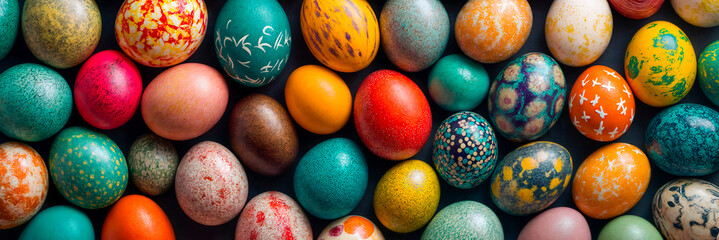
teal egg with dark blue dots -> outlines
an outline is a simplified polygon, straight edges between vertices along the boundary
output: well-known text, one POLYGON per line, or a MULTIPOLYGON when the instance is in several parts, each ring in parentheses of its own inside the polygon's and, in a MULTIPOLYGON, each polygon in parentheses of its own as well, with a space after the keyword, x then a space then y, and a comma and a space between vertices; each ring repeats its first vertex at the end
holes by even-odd
POLYGON ((433 144, 433 161, 438 173, 446 182, 455 187, 465 189, 476 187, 487 179, 492 172, 497 161, 498 155, 496 136, 489 122, 481 116, 473 112, 463 111, 452 115, 443 121, 435 134, 433 144))
POLYGON ((63 197, 77 206, 88 209, 96 209, 103 208, 113 203, 121 197, 127 185, 128 179, 128 168, 123 154, 115 142, 105 135, 99 132, 82 127, 70 127, 60 132, 56 137, 50 149, 49 166, 51 176, 56 187, 63 197))
POLYGON ((20 13, 19 5, 17 0, 0 0, 0 37, 0 59, 1 60, 5 58, 12 48, 15 42, 17 35, 19 27, 20 13))
POLYGON ((698 71, 699 84, 703 92, 710 101, 716 105, 719 105, 719 40, 706 47, 701 54, 699 58, 698 71))
POLYGON ((496 214, 488 207, 482 203, 467 200, 454 203, 444 208, 436 214, 427 226, 421 237, 422 240, 455 239, 472 239, 495 240, 500 240, 504 239, 503 229, 500 221, 496 214))
POLYGON ((657 166, 664 171, 677 176, 701 176, 713 173, 719 170, 719 112, 702 105, 688 103, 673 106, 664 110, 654 117, 647 128, 645 136, 645 146, 648 158, 657 166))
POLYGON ((316 217, 323 219, 335 219, 349 214, 361 201, 366 191, 368 180, 368 168, 362 150, 352 141, 345 138, 335 138, 321 142, 307 152, 300 160, 296 168, 294 178, 294 190, 298 201, 305 210, 316 217))

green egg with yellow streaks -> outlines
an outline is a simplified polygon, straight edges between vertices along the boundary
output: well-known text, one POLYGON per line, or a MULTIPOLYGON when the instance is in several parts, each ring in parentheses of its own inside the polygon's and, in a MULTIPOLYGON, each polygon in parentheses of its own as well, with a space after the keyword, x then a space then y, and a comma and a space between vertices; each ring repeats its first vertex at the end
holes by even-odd
POLYGON ((128 168, 122 152, 115 142, 105 135, 99 132, 82 127, 70 127, 60 132, 56 137, 51 147, 49 162, 50 174, 55 185, 63 197, 77 206, 88 209, 97 209, 105 207, 113 203, 121 197, 127 185, 128 179, 128 168))

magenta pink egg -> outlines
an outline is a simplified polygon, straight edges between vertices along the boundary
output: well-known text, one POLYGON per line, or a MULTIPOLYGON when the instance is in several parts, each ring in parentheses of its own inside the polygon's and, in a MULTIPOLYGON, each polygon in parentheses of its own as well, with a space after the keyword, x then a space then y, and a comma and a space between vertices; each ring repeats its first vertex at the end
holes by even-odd
POLYGON ((223 224, 231 220, 239 214, 246 202, 248 194, 248 183, 246 173, 237 158, 225 147, 217 142, 205 141, 195 145, 185 154, 178 167, 175 179, 175 189, 178 202, 183 211, 193 220, 203 225, 214 226, 223 224))
POLYGON ((518 240, 549 240, 562 239, 585 240, 591 240, 591 234, 589 226, 583 215, 576 210, 565 207, 557 207, 545 211, 538 215, 528 222, 519 234, 518 240))
POLYGON ((300 206, 292 198, 281 192, 270 191, 259 194, 250 200, 240 216, 235 233, 235 240, 267 239, 296 240, 310 240, 313 238, 312 231, 309 221, 300 206))
POLYGON ((74 86, 74 97, 79 114, 92 126, 102 129, 114 129, 129 121, 135 113, 139 105, 142 92, 142 81, 140 73, 135 64, 123 53, 113 50, 105 50, 94 55, 85 62, 79 71, 74 86))

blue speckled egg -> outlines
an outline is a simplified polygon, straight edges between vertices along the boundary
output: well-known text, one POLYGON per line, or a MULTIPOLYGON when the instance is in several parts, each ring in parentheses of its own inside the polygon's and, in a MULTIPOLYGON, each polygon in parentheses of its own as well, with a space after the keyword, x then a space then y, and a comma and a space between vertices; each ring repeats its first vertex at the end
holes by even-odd
POLYGON ((72 94, 69 86, 62 76, 50 68, 37 64, 27 63, 17 65, 8 69, 0 75, 0 132, 12 138, 30 142, 44 140, 59 132, 69 119, 72 109, 72 94))
POLYGON ((503 229, 500 221, 495 213, 489 208, 481 203, 467 200, 454 203, 446 207, 437 213, 428 225, 421 238, 422 240, 447 239, 471 239, 500 240, 504 239, 503 229))
POLYGON ((90 220, 85 213, 75 208, 68 206, 61 205, 48 208, 42 211, 33 218, 27 225, 18 239, 22 240, 53 239, 91 240, 95 240, 95 236, 92 224, 90 220))
POLYGON ((322 219, 335 219, 348 214, 357 206, 363 197, 368 184, 368 168, 362 150, 352 141, 345 138, 335 138, 321 142, 308 151, 300 160, 296 168, 294 178, 294 190, 299 203, 311 214, 322 219))
POLYGON ((12 48, 16 39, 19 27, 20 13, 19 5, 17 0, 0 0, 0 36, 4 36, 0 40, 0 60, 4 59, 12 48))
POLYGON ((427 68, 438 60, 447 46, 450 30, 450 21, 446 10, 439 0, 389 0, 385 4, 380 15, 380 31, 382 46, 391 62, 400 69, 409 72, 416 72, 427 68))
POLYGON ((652 162, 661 169, 671 174, 681 176, 703 176, 719 170, 719 113, 712 109, 698 104, 679 104, 664 110, 654 117, 647 128, 645 138, 645 147, 647 151, 647 155, 652 162))
POLYGON ((719 40, 706 47, 700 55, 698 66, 698 72, 699 84, 703 92, 715 105, 719 105, 719 40))
POLYGON ((70 127, 60 132, 53 143, 50 150, 49 167, 53 182, 63 197, 75 205, 88 209, 97 209, 105 207, 113 203, 120 198, 126 187, 128 180, 128 168, 123 154, 117 145, 110 138, 103 134, 83 127, 70 127))
POLYGON ((476 187, 488 178, 495 166, 498 158, 497 141, 493 130, 488 121, 478 114, 467 111, 451 114, 439 127, 434 137, 433 147, 433 161, 438 173, 446 182, 455 187, 465 189, 476 187))
POLYGON ((479 63, 461 54, 454 54, 442 57, 432 69, 429 76, 428 85, 429 94, 436 103, 444 109, 451 112, 467 110, 471 110, 477 107, 485 98, 489 90, 490 80, 485 68, 479 63))
POLYGON ((512 141, 519 142, 533 140, 542 136, 554 125, 561 114, 565 100, 566 91, 565 86, 565 79, 561 69, 554 59, 542 53, 528 53, 510 62, 501 72, 492 84, 489 93, 490 94, 488 103, 490 115, 490 119, 500 134, 512 141))
POLYGON ((562 146, 552 142, 540 141, 524 145, 507 154, 499 164, 491 179, 491 197, 494 203, 503 211, 509 214, 519 216, 527 215, 539 212, 545 209, 558 199, 569 184, 572 175, 573 163, 569 152, 562 146))

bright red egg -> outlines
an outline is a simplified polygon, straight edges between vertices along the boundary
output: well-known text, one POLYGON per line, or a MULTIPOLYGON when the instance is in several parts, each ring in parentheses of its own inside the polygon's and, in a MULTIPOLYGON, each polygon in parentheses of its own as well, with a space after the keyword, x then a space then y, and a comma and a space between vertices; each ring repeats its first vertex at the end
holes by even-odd
POLYGON ((138 107, 142 93, 142 81, 140 73, 135 64, 123 53, 113 50, 105 50, 94 55, 85 62, 79 71, 74 86, 74 98, 79 113, 90 125, 102 129, 114 129, 124 124, 131 119, 138 107))

